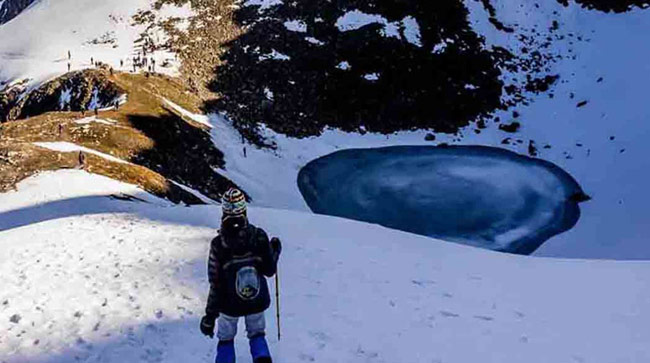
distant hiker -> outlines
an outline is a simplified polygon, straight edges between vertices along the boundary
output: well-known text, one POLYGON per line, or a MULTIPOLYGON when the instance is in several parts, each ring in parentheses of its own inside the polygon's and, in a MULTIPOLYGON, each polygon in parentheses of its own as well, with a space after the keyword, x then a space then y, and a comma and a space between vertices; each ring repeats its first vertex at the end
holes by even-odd
POLYGON ((243 154, 246 159, 247 156, 247 150, 245 146, 243 148, 243 154))
POLYGON ((61 137, 63 132, 63 126, 60 122, 58 125, 58 136, 61 137))
POLYGON ((115 100, 114 103, 114 107, 115 111, 118 111, 119 109, 119 100, 115 100))
POLYGON ((69 49, 67 53, 68 55, 68 60, 71 60, 71 52, 69 49))
POLYGON ((69 73, 71 69, 71 65, 68 61, 67 65, 67 69, 69 73))
POLYGON ((98 108, 99 107, 95 106, 94 111, 95 116, 98 116, 98 108))
POLYGON ((114 71, 112 67, 110 67, 109 70, 111 76, 115 75, 114 74, 114 71))
POLYGON ((124 64, 124 60, 122 59, 120 59, 120 68, 123 68, 124 64))
POLYGON ((78 158, 79 165, 79 169, 85 169, 86 157, 83 151, 79 151, 78 158))
POLYGON ((155 59, 151 58, 152 70, 154 73, 155 71, 155 67, 156 63, 155 59))
POLYGON ((82 118, 83 117, 85 117, 86 107, 87 106, 82 106, 81 111, 82 118))
POLYGON ((208 264, 208 276, 210 287, 205 316, 201 320, 200 329, 203 334, 212 338, 214 334, 216 320, 218 317, 218 339, 216 363, 235 363, 234 339, 236 335, 239 318, 244 316, 251 354, 255 363, 268 363, 272 362, 265 336, 265 319, 264 312, 270 305, 270 296, 266 278, 275 275, 277 268, 277 264, 281 251, 280 239, 274 238, 270 241, 265 231, 248 222, 245 196, 241 191, 233 188, 227 191, 222 197, 222 210, 221 229, 211 243, 208 264))
POLYGON ((95 58, 91 57, 91 65, 93 65, 94 67, 95 61, 94 63, 94 59, 95 58))

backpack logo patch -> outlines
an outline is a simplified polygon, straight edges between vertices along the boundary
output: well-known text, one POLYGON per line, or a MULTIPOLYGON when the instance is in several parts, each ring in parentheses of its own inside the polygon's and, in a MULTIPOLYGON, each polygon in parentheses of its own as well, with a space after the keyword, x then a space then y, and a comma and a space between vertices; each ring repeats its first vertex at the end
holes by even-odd
POLYGON ((243 300, 252 300, 256 298, 259 294, 260 290, 260 279, 257 271, 254 267, 250 266, 246 266, 241 268, 237 271, 236 278, 236 291, 238 296, 243 300))

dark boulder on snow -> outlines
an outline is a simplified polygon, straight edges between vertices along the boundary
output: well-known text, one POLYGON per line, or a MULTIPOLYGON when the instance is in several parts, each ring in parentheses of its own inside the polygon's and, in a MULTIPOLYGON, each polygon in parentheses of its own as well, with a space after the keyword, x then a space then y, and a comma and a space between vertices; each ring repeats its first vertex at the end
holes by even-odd
POLYGON ((34 0, 7 0, 3 1, 0 1, 0 25, 6 23, 17 16, 30 5, 36 1, 34 0))
POLYGON ((510 133, 514 133, 518 131, 521 126, 521 125, 519 122, 515 121, 509 124, 503 124, 499 125, 499 129, 506 132, 510 133))

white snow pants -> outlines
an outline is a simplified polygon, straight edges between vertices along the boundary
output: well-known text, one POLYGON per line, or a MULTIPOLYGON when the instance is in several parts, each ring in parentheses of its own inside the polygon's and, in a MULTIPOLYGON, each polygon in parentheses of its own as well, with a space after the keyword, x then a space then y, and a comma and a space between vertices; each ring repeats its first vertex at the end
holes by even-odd
MULTIPOLYGON (((229 340, 233 340, 237 333, 239 318, 237 317, 232 317, 221 313, 218 319, 218 329, 217 336, 220 341, 229 340)), ((250 315, 244 317, 246 326, 247 336, 249 338, 265 333, 265 319, 264 312, 261 313, 250 315)))

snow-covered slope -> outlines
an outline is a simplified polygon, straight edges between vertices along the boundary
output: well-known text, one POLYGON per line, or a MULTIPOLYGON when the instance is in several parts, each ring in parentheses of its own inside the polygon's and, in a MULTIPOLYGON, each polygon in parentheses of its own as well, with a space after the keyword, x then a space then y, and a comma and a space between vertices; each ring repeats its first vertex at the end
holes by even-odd
MULTIPOLYGON (((278 361, 355 362, 621 362, 642 363, 650 360, 650 331, 650 263, 544 259, 501 254, 439 241, 348 220, 287 211, 252 208, 251 219, 285 242, 280 268, 283 339, 276 342, 274 314, 267 314, 270 345, 278 361)), ((0 274, 2 281, 0 301, 0 361, 7 362, 211 362, 216 343, 199 335, 198 325, 206 295, 206 252, 219 223, 219 206, 176 207, 132 187, 76 170, 45 173, 22 182, 17 191, 0 195, 0 274), (129 202, 105 196, 111 194, 140 198, 129 202)), ((247 343, 242 337, 237 341, 238 361, 248 361, 247 343)))
MULTIPOLYGON (((645 95, 650 81, 650 71, 645 60, 650 56, 646 34, 650 34, 650 11, 637 9, 625 14, 610 14, 584 9, 572 2, 567 9, 554 1, 538 2, 493 0, 500 20, 508 24, 518 24, 543 29, 551 27, 555 11, 560 15, 560 28, 567 36, 567 40, 553 45, 552 51, 565 53, 565 58, 553 65, 551 72, 560 75, 560 80, 553 91, 554 98, 545 95, 534 98, 530 105, 517 107, 523 127, 515 138, 535 141, 540 150, 540 157, 558 164, 574 176, 593 200, 582 206, 582 218, 574 229, 550 240, 537 251, 538 255, 552 256, 629 259, 650 259, 650 248, 646 237, 650 232, 646 210, 650 200, 646 187, 650 181, 650 162, 646 156, 650 151, 650 112, 645 95), (581 101, 589 101, 582 107, 576 107, 581 101), (552 145, 552 149, 541 149, 546 144, 552 145)), ((499 32, 485 20, 487 15, 477 2, 467 1, 474 28, 486 37, 488 44, 500 45, 515 49, 522 46, 514 36, 499 32)), ((497 145, 506 135, 491 127, 480 135, 471 135, 468 129, 464 142, 497 145)), ((521 145, 507 146, 525 154, 527 142, 521 145)), ((504 120, 513 119, 509 111, 496 114, 504 120)))
MULTIPOLYGON (((139 54, 136 48, 136 44, 146 27, 135 25, 132 18, 140 9, 150 10, 151 0, 109 0, 105 1, 83 0, 38 0, 10 22, 0 26, 0 82, 26 78, 32 79, 32 85, 38 84, 68 71, 68 62, 71 70, 83 69, 93 67, 91 60, 104 63, 120 70, 120 60, 125 61, 122 70, 127 71, 132 68, 132 58, 139 54)), ((187 16, 192 13, 189 6, 178 8, 171 6, 164 6, 158 13, 162 16, 187 16)), ((150 55, 157 59, 159 64, 173 56, 166 52, 160 51, 150 55)), ((156 71, 177 74, 177 63, 174 67, 169 68, 157 67, 156 71)))

